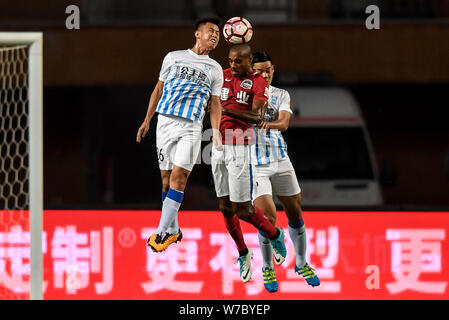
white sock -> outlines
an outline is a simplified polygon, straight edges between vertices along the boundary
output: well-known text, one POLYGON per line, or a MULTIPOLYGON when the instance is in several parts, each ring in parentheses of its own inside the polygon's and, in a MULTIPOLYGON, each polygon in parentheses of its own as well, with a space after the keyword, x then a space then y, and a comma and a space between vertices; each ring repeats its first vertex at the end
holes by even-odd
MULTIPOLYGON (((178 218, 177 214, 175 218, 173 221, 170 225, 167 230, 167 232, 171 234, 175 234, 179 232, 178 218)), ((161 191, 162 197, 162 203, 163 203, 166 197, 167 193, 166 194, 163 190, 161 191)))
POLYGON ((263 269, 268 268, 274 269, 272 261, 272 247, 269 239, 261 234, 259 230, 258 235, 258 237, 262 255, 263 259, 263 269))
POLYGON ((169 226, 167 230, 168 233, 173 234, 177 234, 179 231, 178 219, 178 215, 177 214, 172 222, 169 226))
POLYGON ((290 237, 293 243, 296 255, 296 266, 300 269, 305 266, 306 260, 306 247, 307 243, 306 238, 305 226, 303 222, 301 226, 293 225, 289 222, 288 227, 290 237))
POLYGON ((183 192, 177 191, 178 190, 169 189, 162 206, 162 212, 158 228, 156 233, 162 235, 166 230, 167 232, 169 228, 173 223, 176 219, 176 227, 177 225, 177 214, 182 202, 183 192))

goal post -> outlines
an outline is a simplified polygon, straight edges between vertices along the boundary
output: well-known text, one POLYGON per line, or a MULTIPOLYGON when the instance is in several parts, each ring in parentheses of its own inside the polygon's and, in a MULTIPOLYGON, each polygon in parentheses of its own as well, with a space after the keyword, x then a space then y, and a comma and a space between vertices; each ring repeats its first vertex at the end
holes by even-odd
POLYGON ((28 80, 28 114, 27 118, 28 122, 28 148, 29 178, 28 182, 29 204, 30 246, 30 299, 35 300, 43 300, 43 294, 42 286, 43 280, 42 234, 43 226, 43 33, 39 32, 0 32, 0 50, 4 47, 25 45, 28 46, 28 68, 27 72, 28 80))

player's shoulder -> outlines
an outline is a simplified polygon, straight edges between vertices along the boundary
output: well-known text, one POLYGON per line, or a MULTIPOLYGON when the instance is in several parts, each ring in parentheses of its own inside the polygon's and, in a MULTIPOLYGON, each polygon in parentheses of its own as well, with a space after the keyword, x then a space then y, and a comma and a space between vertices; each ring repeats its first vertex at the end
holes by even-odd
POLYGON ((230 68, 226 68, 228 69, 223 69, 223 76, 227 78, 228 79, 233 79, 233 76, 230 68))
POLYGON ((265 93, 264 93, 267 98, 268 98, 268 88, 269 86, 267 82, 262 76, 262 75, 254 71, 248 76, 248 79, 250 79, 254 85, 253 84, 254 89, 255 87, 260 88, 264 88, 265 93))
POLYGON ((169 56, 174 57, 184 57, 189 54, 188 51, 189 50, 172 50, 174 51, 170 51, 165 55, 169 56))
POLYGON ((276 87, 272 85, 270 85, 269 87, 271 95, 283 96, 287 96, 288 98, 289 94, 288 91, 284 89, 276 87))
POLYGON ((221 65, 214 59, 210 57, 208 57, 210 60, 213 66, 214 65, 218 70, 222 71, 223 70, 221 65))
POLYGON ((168 61, 172 61, 170 62, 176 61, 183 58, 185 55, 185 50, 174 50, 176 51, 171 51, 167 52, 164 58, 164 59, 168 59, 168 61))
POLYGON ((254 71, 247 77, 253 80, 255 82, 261 83, 262 84, 268 86, 268 84, 261 74, 256 71, 254 71))

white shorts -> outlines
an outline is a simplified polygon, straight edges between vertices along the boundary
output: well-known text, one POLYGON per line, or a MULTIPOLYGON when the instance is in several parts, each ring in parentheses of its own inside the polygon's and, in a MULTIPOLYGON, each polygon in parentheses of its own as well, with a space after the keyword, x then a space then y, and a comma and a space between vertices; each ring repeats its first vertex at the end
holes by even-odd
POLYGON ((263 195, 273 195, 273 193, 278 196, 292 196, 300 193, 301 191, 295 172, 294 168, 289 158, 287 157, 279 161, 276 161, 266 164, 256 166, 256 194, 255 199, 263 195))
POLYGON ((191 172, 198 159, 199 153, 201 147, 202 131, 202 125, 194 122, 191 120, 176 116, 170 116, 159 114, 158 117, 156 133, 156 140, 157 156, 160 170, 172 170, 174 165, 181 167, 191 172))
POLYGON ((218 150, 214 147, 212 147, 211 165, 215 188, 217 197, 229 196, 231 202, 241 203, 251 201, 253 200, 255 185, 254 166, 251 162, 251 147, 247 145, 223 145, 223 151, 218 150))

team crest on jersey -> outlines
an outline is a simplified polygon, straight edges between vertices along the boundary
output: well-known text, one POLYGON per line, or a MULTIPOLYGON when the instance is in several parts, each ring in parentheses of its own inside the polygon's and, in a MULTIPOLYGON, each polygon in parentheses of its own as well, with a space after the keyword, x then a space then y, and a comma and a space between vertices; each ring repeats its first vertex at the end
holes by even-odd
POLYGON ((271 105, 276 105, 278 98, 278 96, 272 96, 270 102, 271 105))
POLYGON ((242 82, 240 86, 245 89, 251 89, 253 85, 253 84, 252 80, 248 79, 246 79, 243 81, 242 82))

